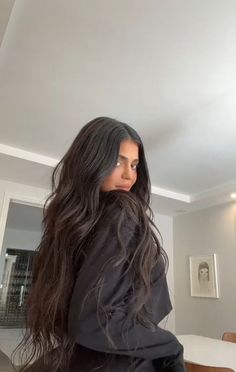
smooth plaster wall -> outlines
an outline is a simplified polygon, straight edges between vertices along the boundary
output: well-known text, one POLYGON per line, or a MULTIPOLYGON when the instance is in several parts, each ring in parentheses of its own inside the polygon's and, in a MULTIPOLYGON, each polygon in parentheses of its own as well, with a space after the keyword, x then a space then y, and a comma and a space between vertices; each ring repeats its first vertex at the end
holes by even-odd
POLYGON ((163 246, 168 256, 169 261, 169 265, 167 274, 167 278, 170 295, 171 300, 173 307, 173 309, 166 319, 161 323, 161 326, 169 330, 175 334, 175 306, 174 283, 174 273, 173 250, 173 217, 165 215, 161 215, 154 211, 154 217, 155 223, 160 232, 162 236, 163 242, 163 246))
POLYGON ((216 338, 221 338, 224 331, 232 331, 236 332, 236 298, 235 293, 236 281, 236 202, 225 204, 175 217, 173 221, 174 241, 174 265, 176 334, 193 334, 216 338), (190 297, 189 262, 189 255, 205 255, 217 253, 218 263, 218 272, 220 295, 219 299, 202 298, 190 297))

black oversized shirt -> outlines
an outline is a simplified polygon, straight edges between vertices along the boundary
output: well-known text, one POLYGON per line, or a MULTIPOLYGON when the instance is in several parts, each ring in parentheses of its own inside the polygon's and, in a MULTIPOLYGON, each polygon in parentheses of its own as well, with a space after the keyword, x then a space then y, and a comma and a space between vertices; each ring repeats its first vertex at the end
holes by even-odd
MULTIPOLYGON (((156 325, 154 331, 130 319, 126 305, 132 292, 133 280, 132 271, 128 271, 125 265, 115 263, 121 254, 121 247, 117 235, 117 224, 113 217, 114 208, 118 208, 115 203, 107 206, 106 212, 97 224, 91 235, 85 251, 86 255, 82 266, 78 273, 72 295, 70 305, 68 319, 68 334, 78 344, 88 349, 103 353, 143 359, 153 360, 177 355, 181 352, 182 348, 175 336, 170 332, 158 327, 158 323, 171 311, 171 305, 166 280, 163 259, 161 255, 152 273, 152 284, 150 300, 148 302, 148 309, 156 325), (101 290, 98 295, 96 288, 98 283, 101 290), (107 329, 112 342, 110 342, 105 331, 107 329)), ((127 250, 134 250, 137 245, 137 224, 128 218, 122 228, 122 240, 127 250)), ((184 368, 177 371, 184 371, 184 368)))

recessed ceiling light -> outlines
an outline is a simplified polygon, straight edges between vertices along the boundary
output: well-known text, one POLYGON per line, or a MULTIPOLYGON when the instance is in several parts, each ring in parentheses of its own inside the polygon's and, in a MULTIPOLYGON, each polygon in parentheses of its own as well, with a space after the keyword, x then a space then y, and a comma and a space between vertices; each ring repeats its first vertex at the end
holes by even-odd
POLYGON ((236 193, 231 193, 230 197, 234 199, 236 199, 236 193))

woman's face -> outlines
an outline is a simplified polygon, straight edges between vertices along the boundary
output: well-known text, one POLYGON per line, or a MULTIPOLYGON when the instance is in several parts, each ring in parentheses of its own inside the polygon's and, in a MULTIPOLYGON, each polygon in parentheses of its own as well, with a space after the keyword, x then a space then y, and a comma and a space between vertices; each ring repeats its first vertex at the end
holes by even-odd
POLYGON ((200 280, 208 280, 209 276, 209 270, 206 268, 202 268, 199 270, 199 274, 200 280))
POLYGON ((120 190, 129 191, 135 183, 137 179, 137 167, 139 160, 139 148, 137 144, 131 140, 125 140, 120 143, 119 154, 116 166, 113 170, 110 175, 105 178, 101 186, 101 190, 106 192, 108 191, 120 189, 120 190))

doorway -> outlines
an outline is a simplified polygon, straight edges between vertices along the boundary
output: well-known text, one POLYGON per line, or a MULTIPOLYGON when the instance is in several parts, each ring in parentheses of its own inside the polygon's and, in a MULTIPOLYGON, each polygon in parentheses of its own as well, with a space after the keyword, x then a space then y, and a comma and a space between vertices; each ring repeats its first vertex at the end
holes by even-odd
POLYGON ((32 279, 32 264, 35 251, 39 244, 42 234, 43 202, 36 199, 24 199, 17 196, 9 195, 5 195, 1 217, 0 230, 0 342, 2 351, 9 356, 21 340, 25 322, 25 307, 32 279))

